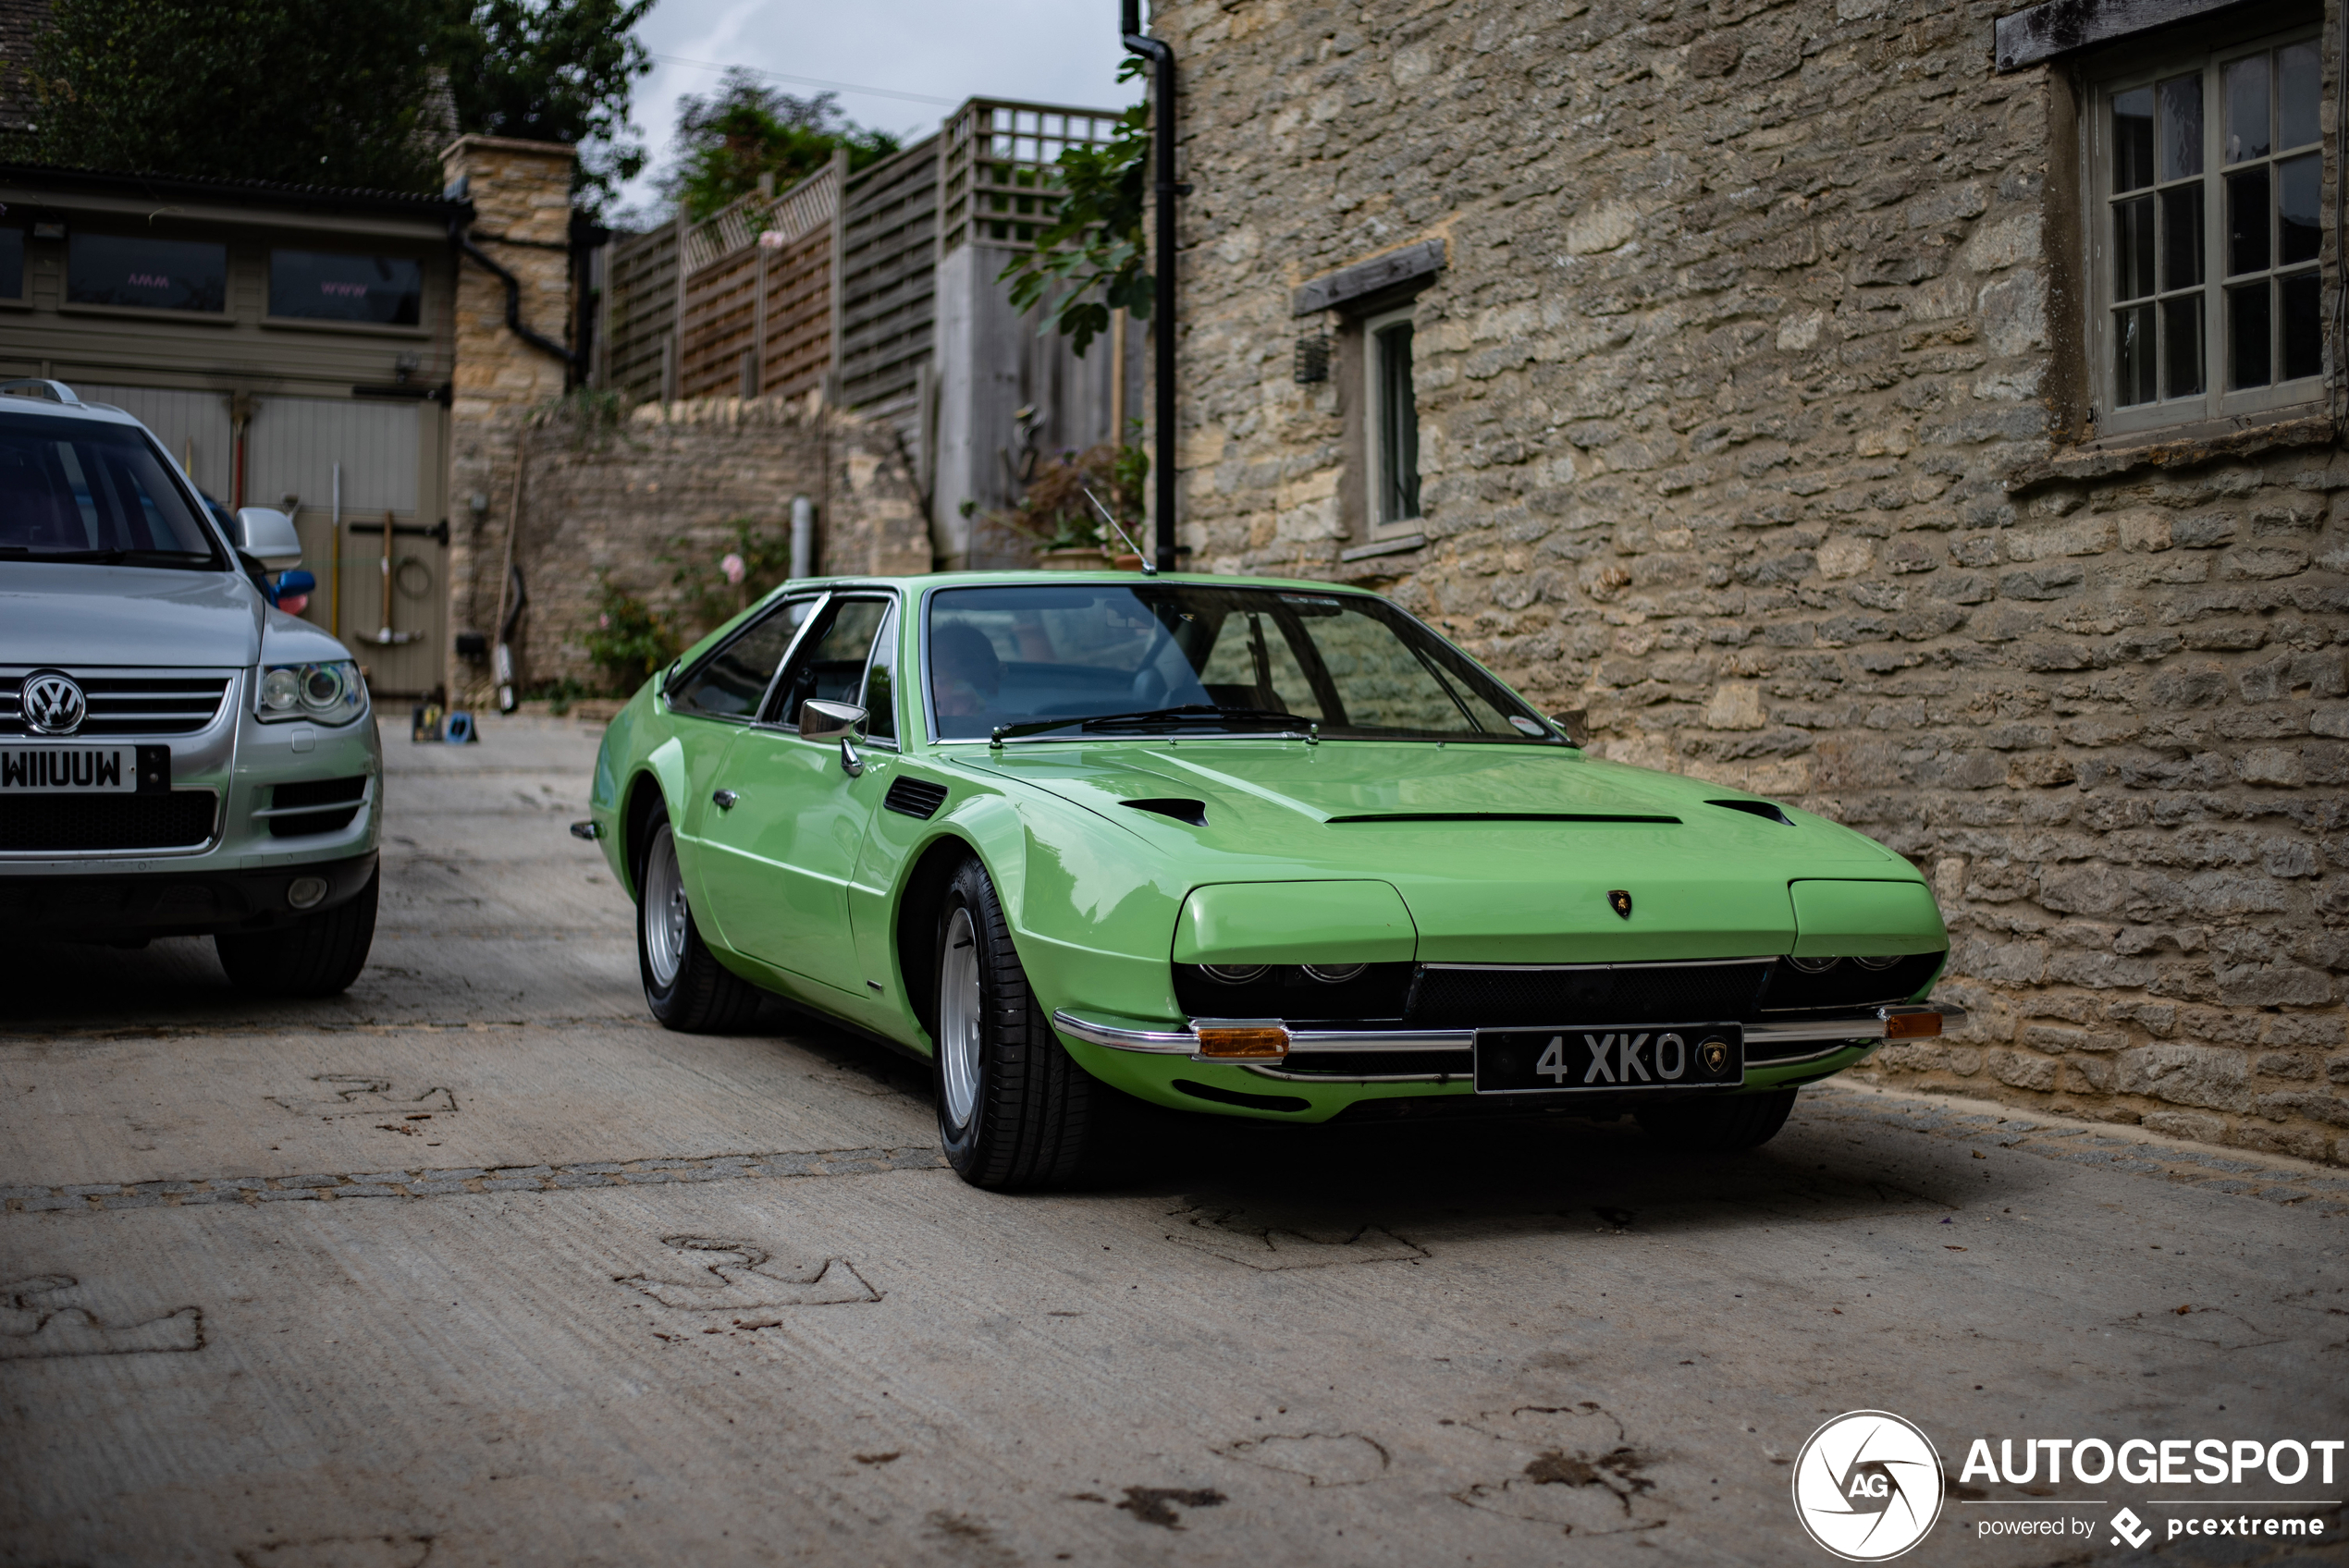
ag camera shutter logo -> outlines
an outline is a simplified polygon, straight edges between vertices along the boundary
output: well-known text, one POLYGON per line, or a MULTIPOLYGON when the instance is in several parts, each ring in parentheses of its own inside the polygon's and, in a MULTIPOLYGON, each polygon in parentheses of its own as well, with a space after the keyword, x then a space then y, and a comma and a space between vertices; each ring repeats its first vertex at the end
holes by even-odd
POLYGON ((1793 1468, 1792 1494, 1798 1517, 1812 1538, 1826 1550, 1846 1561, 1870 1562, 1899 1557, 1923 1539, 1938 1517, 1945 1485, 1937 1452, 1921 1429, 1900 1416, 1880 1411, 1856 1411, 1838 1416, 1819 1427, 1804 1444, 1793 1468))

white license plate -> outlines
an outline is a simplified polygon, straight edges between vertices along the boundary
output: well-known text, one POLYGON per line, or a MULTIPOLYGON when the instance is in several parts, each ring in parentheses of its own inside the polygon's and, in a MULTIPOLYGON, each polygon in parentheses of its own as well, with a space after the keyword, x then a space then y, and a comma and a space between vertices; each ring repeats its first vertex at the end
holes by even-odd
POLYGON ((30 747, 0 746, 0 793, 93 793, 137 792, 140 783, 138 748, 131 746, 50 746, 30 747))

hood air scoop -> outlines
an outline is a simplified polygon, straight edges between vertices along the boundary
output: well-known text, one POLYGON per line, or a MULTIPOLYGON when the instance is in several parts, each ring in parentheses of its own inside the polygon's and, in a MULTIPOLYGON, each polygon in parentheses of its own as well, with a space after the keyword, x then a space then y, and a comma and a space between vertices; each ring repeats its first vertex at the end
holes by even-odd
POLYGON ((1119 803, 1128 808, 1153 813, 1199 827, 1208 827, 1204 801, 1186 798, 1148 798, 1124 801, 1119 803))
POLYGON ((1669 815, 1582 813, 1425 812, 1388 812, 1330 816, 1327 820, 1332 825, 1369 823, 1509 823, 1527 822, 1646 824, 1651 825, 1679 825, 1682 818, 1669 815))

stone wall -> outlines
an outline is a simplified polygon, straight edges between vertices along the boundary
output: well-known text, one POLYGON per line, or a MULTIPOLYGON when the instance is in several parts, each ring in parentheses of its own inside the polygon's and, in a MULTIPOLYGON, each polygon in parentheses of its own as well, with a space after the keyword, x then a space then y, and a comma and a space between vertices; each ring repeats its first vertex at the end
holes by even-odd
POLYGON ((605 680, 589 660, 584 639, 598 619, 605 581, 667 614, 677 606, 676 564, 713 562, 732 544, 736 519, 788 533, 792 498, 805 495, 816 507, 818 573, 915 574, 931 570, 930 545, 920 499, 892 424, 825 407, 811 398, 717 398, 643 405, 618 422, 601 422, 573 404, 541 410, 527 429, 522 522, 515 551, 529 595, 513 643, 518 682, 526 691, 567 677, 598 690, 605 680))
POLYGON ((2201 1139, 2349 1162, 2349 1070, 2340 976, 2349 968, 2349 466, 2327 409, 2262 431, 2112 453, 2083 449, 2072 78, 2060 67, 1992 75, 1993 6, 1933 0, 1560 0, 1393 4, 1172 0, 1153 12, 1183 70, 1182 536, 1202 567, 1369 581, 1440 623, 1609 754, 1788 798, 1882 839, 1932 877, 1955 941, 1945 995, 1974 1010, 1962 1037, 1887 1049, 1873 1070, 1888 1079, 2129 1121, 2201 1139), (1290 289, 1337 268, 1436 237, 1449 262, 1416 302, 1425 545, 1349 562, 1347 384, 1295 384, 1290 289))

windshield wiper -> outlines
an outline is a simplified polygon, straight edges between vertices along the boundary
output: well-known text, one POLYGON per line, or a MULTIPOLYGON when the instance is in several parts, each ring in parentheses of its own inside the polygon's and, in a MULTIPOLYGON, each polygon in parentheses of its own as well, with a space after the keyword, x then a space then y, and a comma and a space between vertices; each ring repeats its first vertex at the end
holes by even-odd
POLYGON ((998 745, 1004 740, 1075 727, 1089 731, 1113 728, 1195 725, 1235 721, 1302 727, 1309 729, 1317 722, 1304 717, 1277 710, 1184 704, 1177 706, 1108 715, 1080 716, 1027 721, 995 727, 990 733, 990 744, 998 745))

